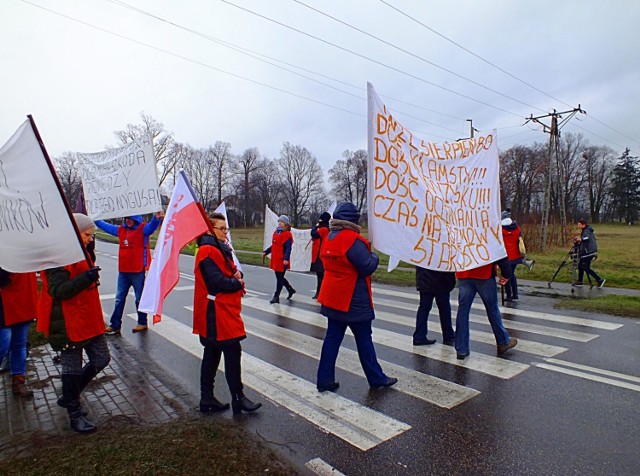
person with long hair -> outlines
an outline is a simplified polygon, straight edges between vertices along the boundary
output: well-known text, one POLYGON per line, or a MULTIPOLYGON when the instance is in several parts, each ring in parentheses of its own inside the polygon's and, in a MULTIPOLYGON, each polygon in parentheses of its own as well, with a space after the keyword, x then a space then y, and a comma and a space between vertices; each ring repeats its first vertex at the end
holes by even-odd
POLYGON ((287 300, 291 300, 296 291, 285 277, 286 272, 290 267, 290 258, 294 240, 290 230, 291 229, 289 217, 285 215, 278 216, 277 227, 272 236, 272 245, 263 252, 263 257, 271 253, 270 268, 274 271, 276 278, 276 289, 274 295, 270 301, 271 304, 279 303, 279 297, 283 286, 288 290, 287 300))

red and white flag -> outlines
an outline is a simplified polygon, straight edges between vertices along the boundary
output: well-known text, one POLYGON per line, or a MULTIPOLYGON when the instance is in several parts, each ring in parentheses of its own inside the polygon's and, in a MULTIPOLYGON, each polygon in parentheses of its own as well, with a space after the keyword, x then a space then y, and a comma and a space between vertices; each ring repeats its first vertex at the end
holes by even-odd
POLYGON ((208 224, 199 206, 194 192, 185 173, 181 171, 172 194, 168 209, 160 230, 153 257, 143 290, 139 306, 140 311, 153 314, 153 324, 160 322, 163 304, 166 297, 179 281, 180 275, 178 263, 181 249, 200 235, 208 231, 208 224))

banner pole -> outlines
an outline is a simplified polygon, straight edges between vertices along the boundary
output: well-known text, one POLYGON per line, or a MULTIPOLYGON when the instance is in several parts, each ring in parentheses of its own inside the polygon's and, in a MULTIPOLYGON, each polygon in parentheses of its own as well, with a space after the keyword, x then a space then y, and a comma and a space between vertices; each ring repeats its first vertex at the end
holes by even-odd
POLYGON ((34 133, 41 149, 43 155, 62 200, 75 233, 84 255, 89 268, 94 267, 94 264, 83 242, 80 232, 74 219, 73 218, 73 213, 58 178, 51 160, 40 135, 32 115, 27 115, 34 133))

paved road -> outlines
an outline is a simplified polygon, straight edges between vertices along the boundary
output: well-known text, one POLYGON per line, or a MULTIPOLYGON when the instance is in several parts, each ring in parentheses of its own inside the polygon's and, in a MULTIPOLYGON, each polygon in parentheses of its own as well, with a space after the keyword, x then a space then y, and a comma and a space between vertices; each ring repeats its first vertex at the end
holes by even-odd
MULTIPOLYGON (((234 418, 300 467, 319 474, 569 474, 638 474, 640 467, 640 427, 637 414, 640 402, 640 324, 631 319, 569 311, 554 311, 552 297, 522 296, 517 304, 504 310, 505 326, 521 341, 516 350, 497 358, 491 330, 480 302, 471 310, 472 354, 467 360, 457 361, 453 348, 441 345, 437 315, 430 315, 430 336, 439 339, 435 346, 414 347, 410 344, 418 295, 410 288, 374 286, 376 317, 373 336, 381 364, 387 373, 400 379, 393 389, 370 390, 361 370, 352 336, 346 336, 338 363, 337 378, 341 385, 337 393, 318 393, 315 388, 315 373, 326 322, 312 299, 316 276, 290 272, 289 279, 298 291, 292 303, 268 305, 276 281, 269 269, 245 266, 248 293, 242 304, 248 336, 243 343, 243 376, 248 395, 265 403, 260 413, 234 418)), ((192 394, 197 396, 201 347, 191 331, 191 310, 193 295, 193 257, 182 256, 181 263, 182 279, 165 304, 163 321, 142 335, 129 333, 134 324, 132 295, 127 309, 130 314, 123 327, 123 338, 145 351, 192 394)), ((116 277, 116 246, 101 241, 98 245, 98 263, 103 269, 101 291, 105 313, 112 311, 116 277)), ((221 372, 217 377, 216 395, 225 402, 230 398, 221 372)), ((232 418, 230 412, 219 417, 232 418)))

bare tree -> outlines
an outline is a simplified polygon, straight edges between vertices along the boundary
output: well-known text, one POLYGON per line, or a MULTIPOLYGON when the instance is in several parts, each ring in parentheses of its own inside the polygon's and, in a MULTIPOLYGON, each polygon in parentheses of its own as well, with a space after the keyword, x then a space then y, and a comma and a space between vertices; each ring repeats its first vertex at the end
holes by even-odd
POLYGON ((282 184, 280 178, 277 164, 271 159, 266 158, 260 161, 255 175, 256 189, 259 199, 260 214, 263 214, 267 205, 273 210, 278 210, 282 195, 282 184))
POLYGON ((323 182, 323 172, 315 157, 303 146, 295 145, 285 142, 280 152, 280 158, 277 163, 279 169, 282 176, 282 184, 283 196, 292 219, 293 226, 298 226, 301 218, 305 213, 310 213, 309 206, 311 198, 318 194, 324 193, 323 182))
POLYGON ((532 146, 515 146, 500 154, 500 164, 501 204, 503 208, 511 208, 515 216, 523 218, 540 212, 540 208, 536 205, 541 202, 544 185, 544 171, 546 166, 547 156, 547 147, 539 143, 532 146))
POLYGON ((188 175, 192 186, 199 200, 207 211, 213 211, 216 207, 216 170, 210 166, 211 157, 209 149, 193 149, 188 146, 183 146, 183 151, 185 155, 181 163, 184 170, 188 175))
POLYGON ((329 171, 329 180, 332 185, 332 192, 337 200, 345 200, 353 203, 357 206, 359 211, 363 214, 366 203, 367 187, 367 152, 361 149, 354 152, 346 150, 343 153, 344 160, 338 160, 334 166, 329 171))
POLYGON ((207 153, 209 164, 215 170, 215 181, 217 189, 217 200, 218 204, 222 202, 224 193, 224 190, 230 181, 234 166, 233 159, 231 152, 231 143, 220 141, 216 141, 215 144, 208 149, 207 153))
POLYGON ((64 152, 61 156, 53 159, 54 167, 64 193, 71 207, 74 208, 80 196, 82 188, 82 179, 80 173, 80 163, 76 153, 70 152, 64 152))
POLYGON ((251 207, 254 196, 254 192, 258 184, 255 178, 256 173, 260 168, 260 154, 258 148, 248 148, 238 157, 237 164, 239 179, 239 187, 235 187, 239 191, 238 195, 242 196, 241 200, 243 212, 243 218, 244 226, 247 227, 252 223, 251 216, 251 207))
POLYGON ((610 187, 616 159, 614 150, 607 146, 588 146, 583 155, 584 162, 583 167, 587 176, 587 188, 586 192, 587 196, 589 213, 589 222, 596 223, 600 222, 602 212, 606 202, 610 197, 610 187))

